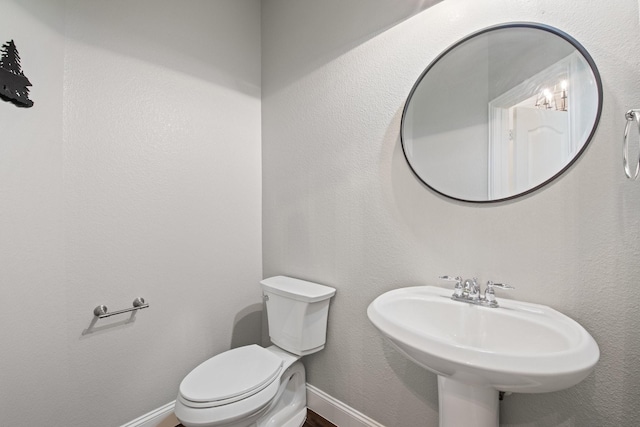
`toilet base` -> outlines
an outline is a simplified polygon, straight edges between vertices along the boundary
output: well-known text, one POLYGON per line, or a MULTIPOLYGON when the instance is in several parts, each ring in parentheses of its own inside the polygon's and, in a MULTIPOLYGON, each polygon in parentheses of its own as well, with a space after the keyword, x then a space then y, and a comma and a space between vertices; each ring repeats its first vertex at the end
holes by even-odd
POLYGON ((304 366, 301 361, 297 361, 288 368, 282 375, 280 380, 281 384, 277 394, 266 413, 256 422, 256 427, 301 427, 304 423, 306 419, 306 379, 304 366))

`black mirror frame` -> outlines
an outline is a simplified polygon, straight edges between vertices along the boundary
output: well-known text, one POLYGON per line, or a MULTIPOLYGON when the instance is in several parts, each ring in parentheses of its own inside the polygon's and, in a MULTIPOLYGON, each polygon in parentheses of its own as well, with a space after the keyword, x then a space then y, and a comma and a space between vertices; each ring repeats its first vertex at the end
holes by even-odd
POLYGON ((532 22, 512 22, 488 27, 470 34, 447 48, 434 59, 421 74, 412 88, 405 102, 401 119, 400 136, 403 153, 406 161, 415 176, 426 186, 431 190, 447 198, 463 202, 484 204, 502 202, 518 198, 536 191, 549 184, 567 171, 582 155, 590 143, 596 131, 600 121, 603 104, 603 87, 599 71, 593 59, 586 49, 575 39, 566 33, 556 28, 543 24, 532 22), (503 198, 488 200, 469 200, 455 197, 442 192, 429 185, 416 171, 409 160, 405 146, 404 131, 405 117, 411 100, 414 93, 426 74, 444 57, 451 51, 473 38, 485 33, 506 28, 530 28, 545 31, 560 37, 572 45, 583 57, 591 68, 597 86, 598 102, 597 111, 591 131, 583 145, 573 158, 559 171, 547 180, 525 191, 503 198))

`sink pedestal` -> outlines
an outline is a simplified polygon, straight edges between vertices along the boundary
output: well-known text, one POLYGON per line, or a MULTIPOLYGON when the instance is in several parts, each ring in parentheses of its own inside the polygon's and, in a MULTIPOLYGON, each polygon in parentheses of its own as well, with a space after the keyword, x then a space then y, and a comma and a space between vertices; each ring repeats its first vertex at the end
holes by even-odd
POLYGON ((439 427, 458 427, 463 426, 486 427, 499 427, 499 392, 490 386, 472 385, 447 377, 438 376, 439 410, 439 427))

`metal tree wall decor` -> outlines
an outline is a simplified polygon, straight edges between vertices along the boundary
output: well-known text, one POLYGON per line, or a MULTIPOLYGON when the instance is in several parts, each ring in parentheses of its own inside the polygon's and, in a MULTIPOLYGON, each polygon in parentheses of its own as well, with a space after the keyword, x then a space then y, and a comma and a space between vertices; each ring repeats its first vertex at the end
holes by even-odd
POLYGON ((21 69, 20 57, 13 39, 2 45, 0 60, 0 98, 5 101, 11 102, 20 107, 30 107, 34 105, 33 101, 29 99, 29 91, 28 87, 32 85, 21 69))

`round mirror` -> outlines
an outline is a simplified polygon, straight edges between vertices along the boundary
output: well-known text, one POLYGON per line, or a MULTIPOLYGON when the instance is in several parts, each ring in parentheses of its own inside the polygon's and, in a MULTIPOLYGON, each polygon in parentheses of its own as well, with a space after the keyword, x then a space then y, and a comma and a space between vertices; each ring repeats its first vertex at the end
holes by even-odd
POLYGON ((534 23, 512 23, 491 27, 474 33, 453 45, 435 59, 422 74, 411 91, 402 114, 401 139, 405 156, 415 175, 433 190, 450 198, 472 202, 492 202, 510 199, 533 191, 548 183, 565 171, 585 149, 596 129, 602 109, 602 85, 598 71, 590 55, 577 41, 557 29, 534 23))

